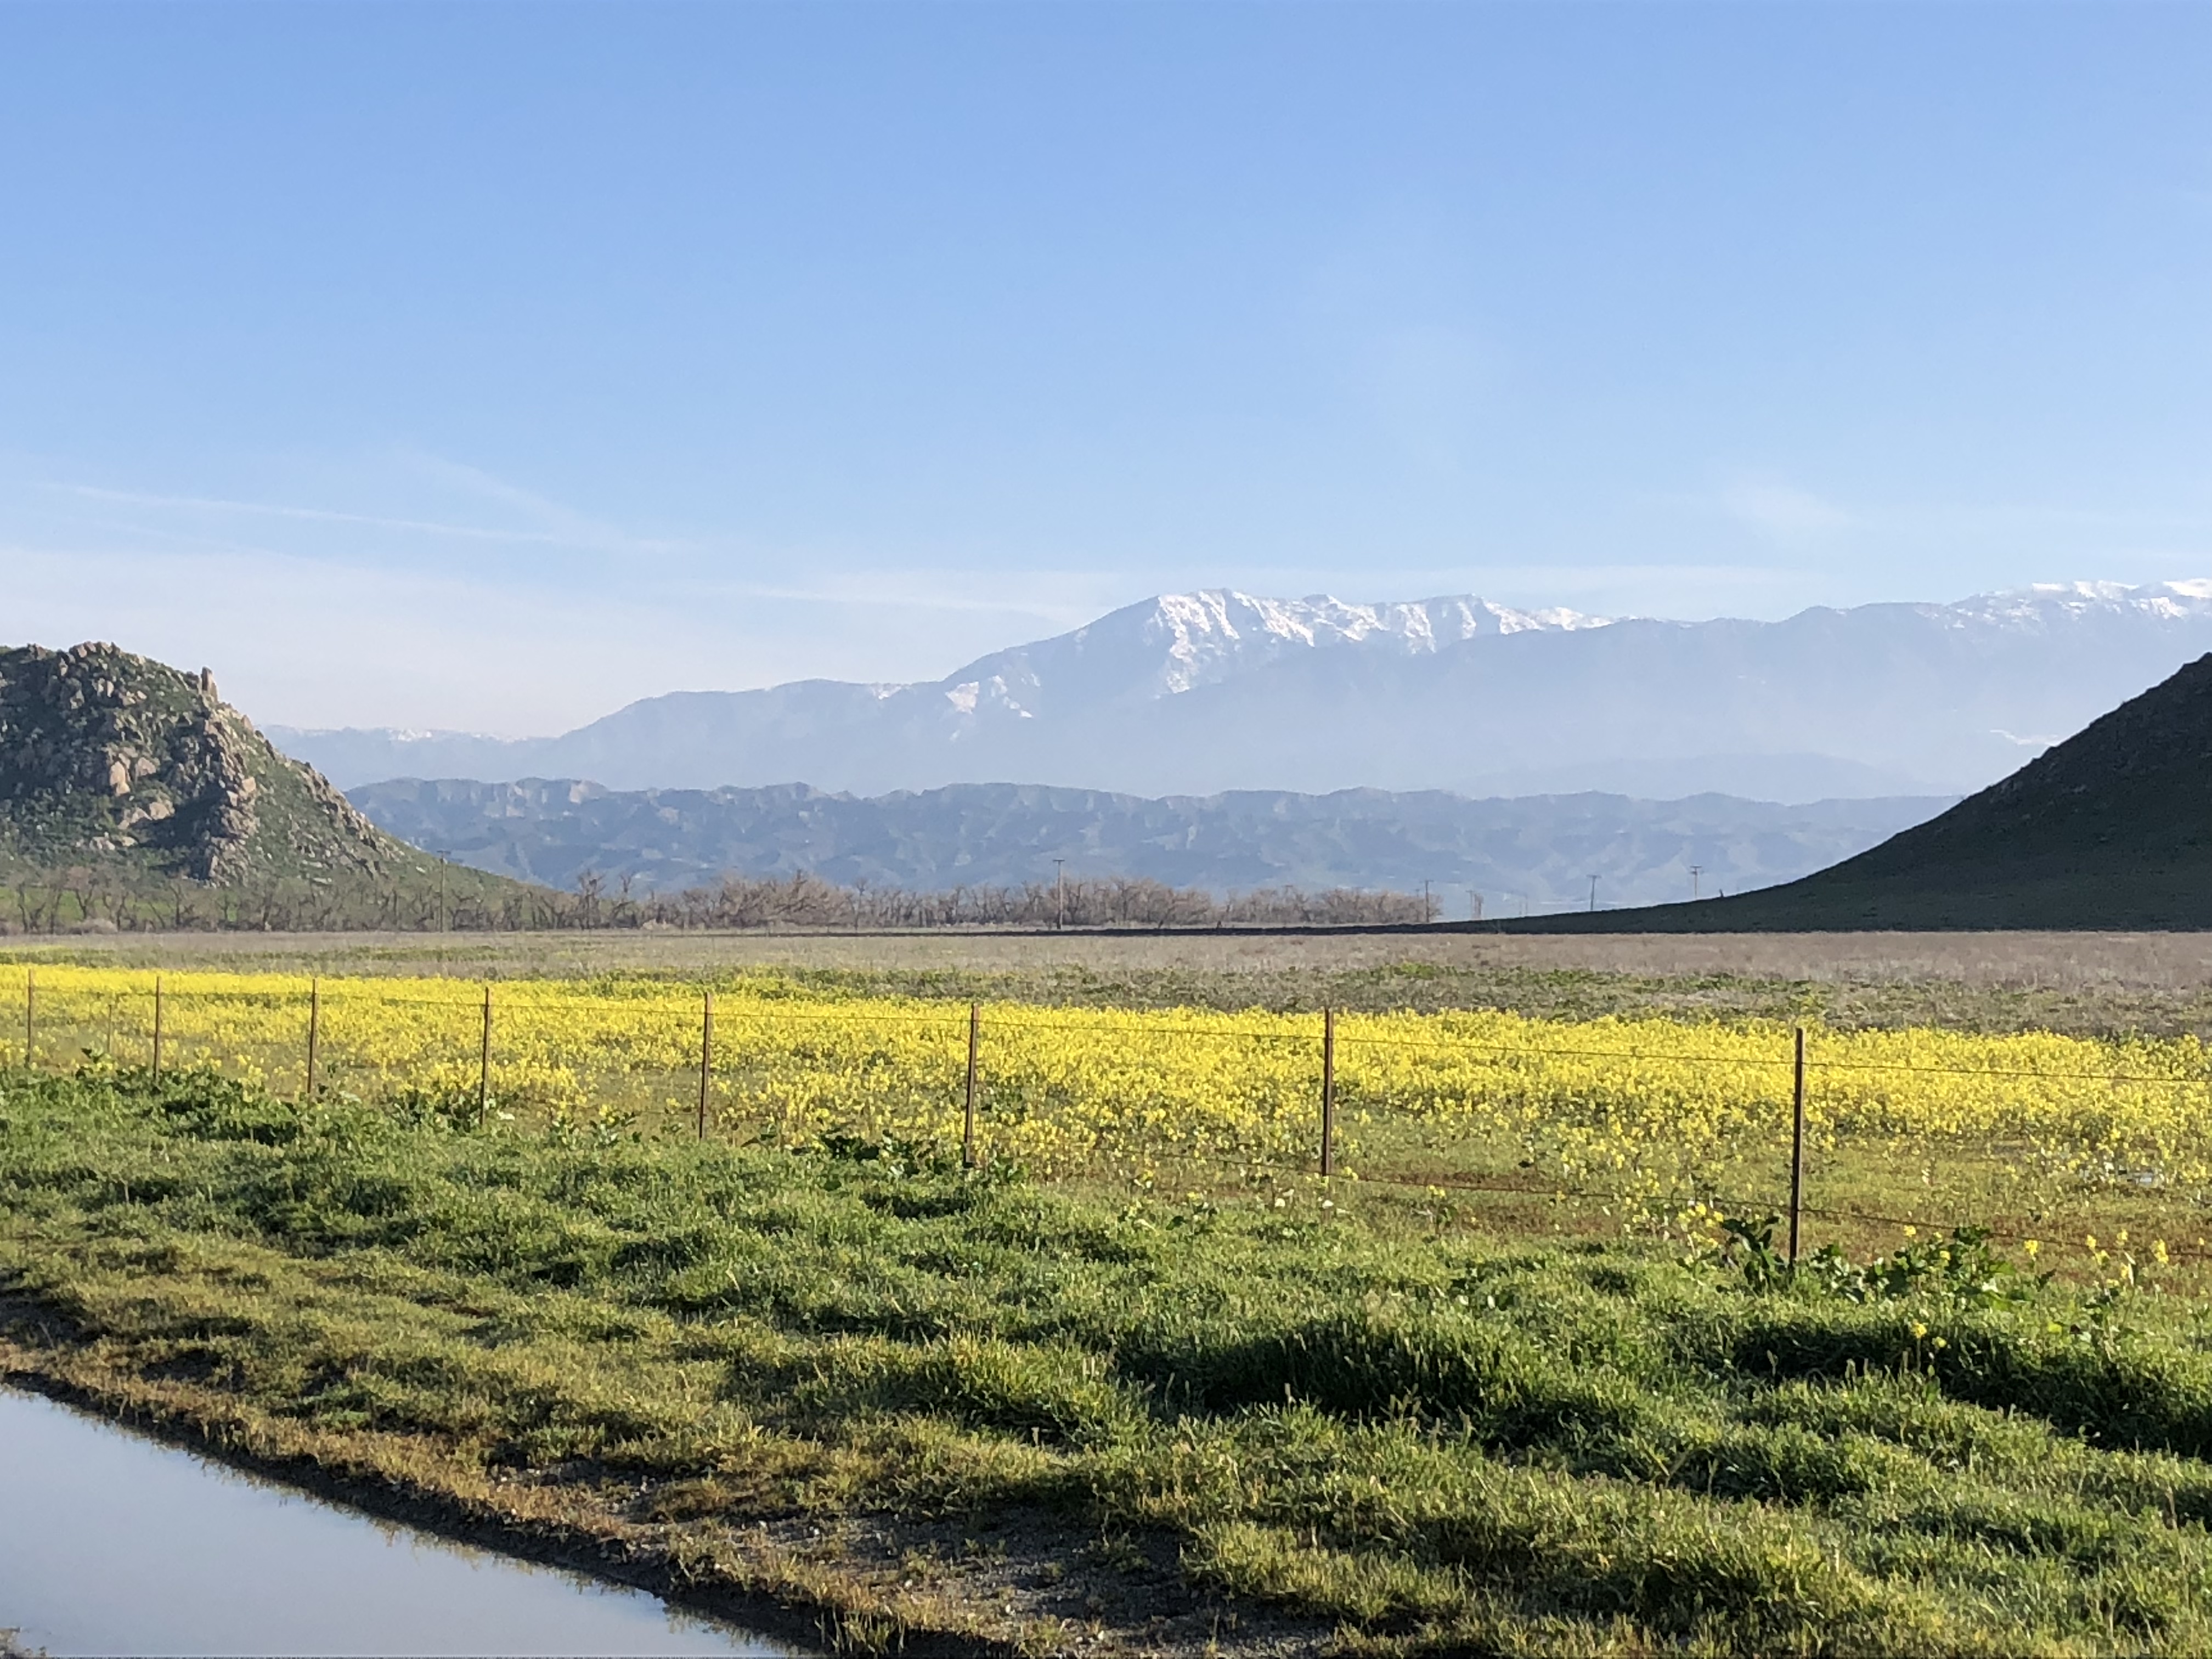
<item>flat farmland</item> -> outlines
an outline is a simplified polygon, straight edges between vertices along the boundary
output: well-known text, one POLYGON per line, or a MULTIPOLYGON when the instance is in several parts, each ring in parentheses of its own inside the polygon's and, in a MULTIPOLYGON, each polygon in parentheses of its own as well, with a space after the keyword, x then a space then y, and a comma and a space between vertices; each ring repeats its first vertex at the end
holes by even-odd
POLYGON ((1864 1255, 1920 1232, 1969 1224, 2049 1248, 2042 1264, 2074 1275, 2096 1271, 2106 1239, 2157 1245, 2162 1267, 2194 1282, 2212 1261, 2212 1081, 2205 1063, 2208 977, 2198 936, 1953 935, 1600 940, 1438 936, 550 934, 110 938, 16 954, 21 978, 0 967, 0 1030, 35 1036, 39 1068, 154 1061, 164 976, 169 1064, 204 1064, 288 1096, 332 1091, 400 1111, 565 1137, 683 1133, 793 1146, 843 1139, 966 1152, 1056 1181, 1340 1205, 1321 1186, 1322 1097, 1334 1100, 1333 1164, 1377 1202, 1501 1235, 1717 1238, 1721 1222, 1788 1212, 1796 1043, 1803 1042, 1805 1237, 1864 1255))
POLYGON ((1057 1006, 1382 1012, 1500 1008, 1547 1018, 1654 1012, 1692 1018, 1814 1018, 1839 1027, 1921 1024, 1967 1030, 2212 1036, 2212 933, 1994 933, 1557 936, 1372 933, 1330 934, 1000 933, 944 932, 823 935, 613 931, 584 933, 89 935, 0 939, 0 958, 232 971, 573 979, 637 975, 703 979, 734 971, 778 970, 807 984, 860 993, 1006 999, 1057 1006))
POLYGON ((15 944, 0 972, 0 1376, 143 1422, 230 1461, 738 1615, 771 1601, 846 1651, 1200 1655, 2202 1653, 2212 1641, 2212 1372, 2204 1334, 2212 1278, 2212 942, 2191 934, 1620 938, 592 934, 93 937, 15 944), (1804 1263, 1785 1262, 1796 1042, 1806 1042, 1804 1263), (1322 1101, 1333 1079, 1336 1175, 1318 1170, 1322 1101))

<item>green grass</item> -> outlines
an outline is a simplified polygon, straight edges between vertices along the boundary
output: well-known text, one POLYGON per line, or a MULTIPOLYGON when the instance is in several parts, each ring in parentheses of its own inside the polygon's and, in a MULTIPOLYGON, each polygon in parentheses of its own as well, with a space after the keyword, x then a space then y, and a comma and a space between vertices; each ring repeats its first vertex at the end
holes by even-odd
POLYGON ((440 1514, 662 1565, 695 1596, 749 1591, 823 1609, 848 1642, 957 1640, 1031 1649, 1615 1652, 2204 1652, 2212 1642, 2212 1362, 2203 1308, 2178 1297, 2036 1286, 1980 1306, 1934 1275, 1899 1297, 1858 1302, 1629 1244, 1518 1243, 1449 1230, 1342 1188, 1332 1200, 1169 1201, 1039 1187, 867 1147, 794 1152, 614 1137, 568 1145, 334 1105, 298 1107, 212 1078, 8 1078, 0 1114, 0 1368, 348 1491, 408 1493, 440 1514))

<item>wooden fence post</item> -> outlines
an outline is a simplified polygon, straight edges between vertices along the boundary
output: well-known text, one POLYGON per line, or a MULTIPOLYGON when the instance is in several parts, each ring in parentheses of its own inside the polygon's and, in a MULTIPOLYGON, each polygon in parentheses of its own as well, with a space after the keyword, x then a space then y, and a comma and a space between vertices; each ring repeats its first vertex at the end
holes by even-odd
POLYGON ((1334 1175, 1334 1149, 1335 1074, 1335 1018, 1333 1007, 1324 1011, 1320 1172, 1325 1179, 1334 1175))
POLYGON ((311 979, 311 994, 307 1047, 306 1079, 306 1097, 312 1099, 316 1093, 319 1029, 319 979, 311 979))
POLYGON ((712 1048, 714 1034, 714 1000, 711 989, 703 992, 702 1054, 700 1066, 697 1112, 697 1138, 702 1140, 706 1138, 709 1097, 712 1048))
POLYGON ((1797 1264, 1800 1252, 1803 1184, 1805 1120, 1805 1031, 1801 1025, 1795 1031, 1793 1097, 1793 1127, 1788 1247, 1788 1260, 1793 1267, 1797 1264))
POLYGON ((488 981, 484 987, 482 1011, 479 1082, 477 1119, 477 1128, 481 1129, 488 1120, 489 1080, 492 1039, 492 990, 488 981))
POLYGON ((980 1005, 972 1001, 969 1024, 963 1122, 963 1166, 971 1170, 976 1167, 976 1117, 980 1030, 980 1005))
POLYGON ((161 1076, 164 1002, 162 975, 157 974, 155 981, 151 1055, 151 1081, 158 1087, 161 1076))

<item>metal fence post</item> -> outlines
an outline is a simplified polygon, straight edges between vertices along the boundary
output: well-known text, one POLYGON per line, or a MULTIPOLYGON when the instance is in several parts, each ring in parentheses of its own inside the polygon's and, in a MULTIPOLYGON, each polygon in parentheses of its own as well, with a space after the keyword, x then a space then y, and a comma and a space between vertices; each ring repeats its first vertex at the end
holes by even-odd
POLYGON ((306 1097, 312 1099, 316 1092, 319 1052, 319 979, 311 979, 311 994, 307 1047, 306 1077, 306 1097))
POLYGON ((162 976, 157 973, 155 982, 151 1054, 151 1082, 158 1087, 161 1078, 164 1000, 162 976))
POLYGON ((980 1030, 980 1004, 971 1002, 968 1036, 963 1122, 963 1166, 971 1170, 976 1167, 976 1117, 980 1030))
POLYGON ((488 1119, 489 1079, 492 1038, 492 989, 488 982, 484 988, 482 1011, 479 1082, 477 1117, 477 1128, 481 1129, 488 1119))
POLYGON ((700 1067, 697 1109, 697 1138, 702 1140, 706 1138, 711 1073, 711 1061, 714 1031, 714 1000, 711 989, 703 992, 702 1052, 700 1067))
POLYGON ((1335 1078, 1335 1017, 1334 1008, 1325 1009, 1322 1054, 1322 1123, 1320 1159, 1320 1173, 1325 1179, 1334 1175, 1334 1147, 1335 1078))
POLYGON ((1801 1025, 1795 1031, 1793 1090, 1793 1127, 1788 1247, 1788 1259, 1793 1268, 1797 1263, 1800 1253, 1803 1188, 1805 1120, 1805 1031, 1801 1025))

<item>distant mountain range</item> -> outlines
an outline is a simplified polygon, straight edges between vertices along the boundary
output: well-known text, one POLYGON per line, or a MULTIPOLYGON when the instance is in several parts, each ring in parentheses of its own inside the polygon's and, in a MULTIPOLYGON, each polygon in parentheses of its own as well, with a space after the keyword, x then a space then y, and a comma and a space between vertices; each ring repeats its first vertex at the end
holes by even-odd
POLYGON ((865 799, 801 787, 621 793, 582 781, 391 781, 355 788, 350 799, 386 832, 486 871, 567 889, 587 869, 651 892, 714 882, 726 872, 755 878, 805 872, 836 883, 921 890, 1051 881, 1058 857, 1072 878, 1142 878, 1222 893, 1274 885, 1434 890, 1441 915, 1464 917, 1479 893, 1490 916, 1587 904, 1594 873, 1601 904, 1649 903, 1691 896, 1694 881, 1705 894, 1785 881, 1856 853, 1943 809, 1947 799, 1858 799, 1789 807, 1713 796, 1661 803, 1593 794, 1498 800, 1362 790, 1319 796, 1264 791, 1159 799, 1038 786, 969 785, 865 799))
POLYGON ((1551 930, 1698 932, 2051 928, 2055 929, 2212 929, 2212 654, 2207 654, 2100 719, 2003 780, 1876 847, 1795 883, 1723 900, 1523 924, 1551 930))
POLYGON ((394 777, 583 777, 616 789, 753 787, 796 781, 866 795, 999 779, 1157 796, 1237 789, 1440 788, 1469 795, 1606 792, 1666 799, 1712 791, 1766 799, 1961 793, 1988 782, 2212 646, 2212 580, 2135 587, 2092 584, 2034 588, 1946 604, 1809 610, 1782 622, 1610 620, 1563 611, 1522 611, 1468 597, 1375 605, 1263 599, 1221 590, 1163 597, 1117 611, 1075 632, 991 654, 937 682, 894 685, 806 680, 752 691, 676 693, 646 699, 561 737, 510 741, 451 733, 271 728, 279 744, 346 787, 394 777))

